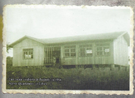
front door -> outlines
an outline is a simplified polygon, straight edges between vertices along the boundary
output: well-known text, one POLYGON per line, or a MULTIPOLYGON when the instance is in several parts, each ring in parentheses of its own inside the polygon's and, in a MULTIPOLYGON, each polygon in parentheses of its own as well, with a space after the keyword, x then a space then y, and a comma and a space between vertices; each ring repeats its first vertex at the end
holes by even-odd
POLYGON ((56 63, 60 63, 60 49, 61 51, 60 47, 56 46, 58 47, 52 47, 54 46, 51 47, 52 46, 46 47, 45 46, 44 59, 44 63, 47 64, 52 65, 54 63, 54 58, 57 60, 55 61, 56 63))
POLYGON ((60 50, 54 50, 53 53, 53 58, 57 59, 56 60, 56 64, 60 63, 60 50))

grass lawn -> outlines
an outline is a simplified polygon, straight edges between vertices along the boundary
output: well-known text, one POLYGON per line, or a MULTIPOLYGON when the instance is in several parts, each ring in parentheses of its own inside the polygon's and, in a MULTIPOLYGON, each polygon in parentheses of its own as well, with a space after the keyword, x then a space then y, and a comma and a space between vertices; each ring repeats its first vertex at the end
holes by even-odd
POLYGON ((112 70, 105 68, 97 68, 93 69, 89 68, 83 69, 85 68, 69 68, 71 69, 61 68, 62 69, 57 68, 49 67, 51 68, 41 67, 14 67, 10 66, 8 67, 7 68, 7 89, 59 89, 74 90, 72 89, 81 90, 129 90, 129 71, 121 70, 123 69, 119 70, 116 68, 115 68, 112 70))

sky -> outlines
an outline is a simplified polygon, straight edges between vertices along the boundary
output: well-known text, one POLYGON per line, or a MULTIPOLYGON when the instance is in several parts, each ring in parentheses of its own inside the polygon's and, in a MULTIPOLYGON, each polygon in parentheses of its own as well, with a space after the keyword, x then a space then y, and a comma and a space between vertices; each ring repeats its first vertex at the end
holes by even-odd
POLYGON ((30 6, 25 6, 21 7, 15 6, 7 6, 4 10, 4 16, 6 21, 4 21, 6 32, 6 36, 7 36, 6 40, 7 44, 10 44, 17 40, 26 35, 37 38, 50 38, 61 37, 70 36, 83 35, 87 35, 93 33, 107 33, 123 31, 130 33, 130 9, 128 8, 111 8, 105 7, 107 8, 102 7, 98 8, 92 7, 80 7, 62 6, 64 7, 56 6, 36 6, 38 7, 30 6))
POLYGON ((5 9, 5 14, 6 24, 5 26, 7 38, 7 43, 9 43, 9 44, 26 35, 38 38, 47 38, 62 37, 67 36, 84 35, 94 33, 108 33, 113 32, 124 31, 129 32, 130 28, 130 10, 128 9, 102 9, 104 8, 96 9, 76 7, 75 8, 63 7, 65 8, 59 7, 52 7, 54 8, 48 7, 25 7, 27 6, 21 7, 16 7, 10 6, 6 8, 5 9))

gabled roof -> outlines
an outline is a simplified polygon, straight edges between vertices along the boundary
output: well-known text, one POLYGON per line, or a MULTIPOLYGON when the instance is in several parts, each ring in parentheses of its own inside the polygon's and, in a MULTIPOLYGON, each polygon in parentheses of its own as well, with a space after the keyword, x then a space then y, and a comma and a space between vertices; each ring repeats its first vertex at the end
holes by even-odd
POLYGON ((44 43, 39 40, 39 39, 28 36, 25 36, 21 38, 10 44, 9 47, 12 47, 23 40, 27 38, 38 42, 44 44, 44 43))
POLYGON ((115 39, 120 36, 124 36, 124 37, 128 44, 129 46, 129 34, 126 32, 115 32, 111 33, 105 33, 95 34, 97 33, 88 35, 76 36, 63 37, 57 38, 50 38, 42 39, 34 38, 29 36, 25 36, 11 44, 10 45, 11 47, 18 43, 26 38, 28 38, 32 40, 36 41, 43 44, 51 44, 64 43, 73 42, 82 41, 97 40, 108 40, 115 39))

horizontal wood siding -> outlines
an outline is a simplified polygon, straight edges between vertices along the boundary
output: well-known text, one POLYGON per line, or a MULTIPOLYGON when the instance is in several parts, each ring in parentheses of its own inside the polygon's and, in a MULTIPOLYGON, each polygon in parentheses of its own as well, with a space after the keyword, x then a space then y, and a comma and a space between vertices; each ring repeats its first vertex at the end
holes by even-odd
POLYGON ((128 45, 123 36, 119 37, 119 38, 114 40, 114 64, 123 65, 128 65, 128 45))
POLYGON ((40 66, 44 65, 44 53, 43 55, 44 51, 44 46, 42 44, 32 40, 28 39, 24 39, 24 40, 17 44, 13 47, 13 66, 40 66), (31 59, 24 59, 23 54, 23 49, 29 49, 29 48, 33 49, 33 58, 31 59))

